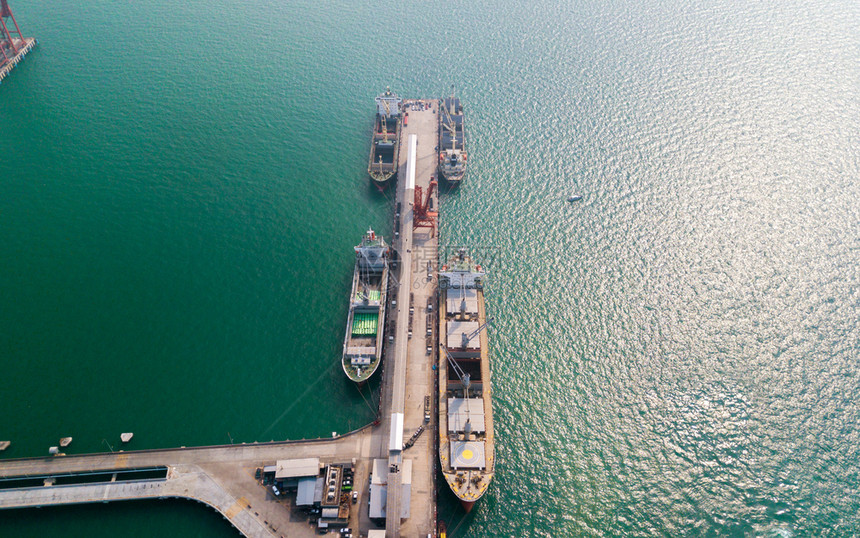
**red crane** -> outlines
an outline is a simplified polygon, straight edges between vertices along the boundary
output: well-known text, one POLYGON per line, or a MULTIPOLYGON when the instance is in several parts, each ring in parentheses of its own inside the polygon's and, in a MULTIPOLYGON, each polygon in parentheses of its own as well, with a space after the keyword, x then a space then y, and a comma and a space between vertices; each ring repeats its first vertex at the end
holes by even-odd
POLYGON ((431 202, 434 190, 435 190, 438 182, 431 178, 426 198, 424 198, 422 186, 415 186, 413 210, 414 211, 413 228, 428 227, 432 229, 431 236, 435 236, 437 211, 431 209, 431 202))
POLYGON ((20 46, 25 46, 25 41, 12 12, 8 5, 7 0, 0 0, 0 53, 1 51, 4 59, 0 63, 1 64, 10 59, 7 50, 10 51, 13 58, 18 54, 20 46), (12 36, 16 34, 19 41, 19 46, 17 46, 12 36), (15 29, 11 33, 9 29, 10 25, 15 29), (7 24, 9 19, 11 19, 11 25, 7 24))

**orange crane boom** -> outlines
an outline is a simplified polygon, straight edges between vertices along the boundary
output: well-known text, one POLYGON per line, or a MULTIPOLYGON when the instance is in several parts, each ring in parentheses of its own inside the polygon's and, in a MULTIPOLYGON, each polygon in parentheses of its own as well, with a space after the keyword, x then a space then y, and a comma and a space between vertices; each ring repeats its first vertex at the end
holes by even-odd
POLYGON ((431 178, 426 198, 423 195, 423 188, 419 186, 415 186, 413 209, 414 211, 413 228, 428 227, 432 229, 431 236, 435 236, 436 224, 436 219, 438 215, 438 211, 431 209, 431 202, 433 194, 437 186, 437 182, 431 178))

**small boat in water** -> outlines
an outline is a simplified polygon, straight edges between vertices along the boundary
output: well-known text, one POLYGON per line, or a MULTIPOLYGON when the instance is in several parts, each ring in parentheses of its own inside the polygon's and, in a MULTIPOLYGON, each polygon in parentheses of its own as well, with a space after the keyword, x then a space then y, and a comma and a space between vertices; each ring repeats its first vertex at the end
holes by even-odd
POLYGON ((60 447, 64 448, 70 445, 73 439, 72 437, 63 437, 60 441, 60 447))
POLYGON ((572 203, 573 202, 580 201, 583 197, 580 195, 572 195, 568 197, 567 201, 572 203))

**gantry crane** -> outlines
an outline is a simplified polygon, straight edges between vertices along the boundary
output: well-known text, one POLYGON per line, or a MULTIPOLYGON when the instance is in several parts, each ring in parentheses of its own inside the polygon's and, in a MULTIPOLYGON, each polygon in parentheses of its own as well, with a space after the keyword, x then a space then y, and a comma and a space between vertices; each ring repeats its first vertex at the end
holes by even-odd
POLYGON ((10 52, 13 59, 19 53, 19 46, 24 46, 26 41, 23 36, 12 12, 8 5, 7 0, 0 0, 0 51, 4 57, 0 61, 0 65, 11 59, 7 53, 7 48, 10 52), (19 42, 17 46, 13 37, 16 33, 19 42), (9 29, 10 25, 14 28, 10 33, 9 29), (11 20, 11 25, 6 23, 11 20))

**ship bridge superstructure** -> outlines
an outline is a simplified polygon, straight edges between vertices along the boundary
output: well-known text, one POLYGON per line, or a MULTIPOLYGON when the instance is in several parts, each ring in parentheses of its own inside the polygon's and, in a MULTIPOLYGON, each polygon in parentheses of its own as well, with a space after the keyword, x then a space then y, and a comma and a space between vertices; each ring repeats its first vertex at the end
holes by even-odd
POLYGON ((393 120, 400 117, 401 111, 402 99, 396 94, 391 91, 390 88, 386 88, 385 92, 381 94, 376 98, 377 110, 377 114, 386 118, 386 120, 393 120))

